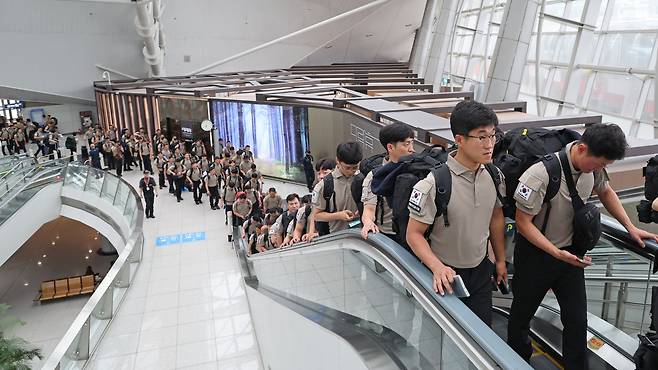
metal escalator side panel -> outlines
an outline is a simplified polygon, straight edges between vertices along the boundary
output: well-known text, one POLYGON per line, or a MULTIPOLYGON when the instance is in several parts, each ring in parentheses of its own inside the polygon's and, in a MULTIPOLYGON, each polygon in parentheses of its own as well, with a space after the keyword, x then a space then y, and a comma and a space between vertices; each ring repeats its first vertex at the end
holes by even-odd
MULTIPOLYGON (((371 235, 367 241, 362 239, 358 231, 348 230, 321 238, 312 243, 256 255, 249 258, 249 263, 256 265, 268 260, 281 260, 280 264, 270 264, 281 272, 290 267, 286 265, 285 257, 299 255, 309 255, 342 249, 346 253, 361 252, 385 268, 411 295, 438 327, 445 332, 447 338, 457 344, 454 351, 462 353, 478 368, 531 368, 523 360, 469 310, 460 300, 453 296, 440 297, 431 290, 432 275, 414 256, 389 239, 379 234, 371 235)), ((267 281, 262 271, 255 271, 261 283, 267 281)))

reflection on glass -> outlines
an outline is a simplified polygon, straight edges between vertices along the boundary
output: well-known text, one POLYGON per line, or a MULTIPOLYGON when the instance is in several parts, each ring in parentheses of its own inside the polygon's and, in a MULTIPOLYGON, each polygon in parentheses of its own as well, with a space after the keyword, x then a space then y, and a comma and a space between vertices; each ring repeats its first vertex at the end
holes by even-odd
POLYGON ((635 106, 638 102, 642 84, 642 80, 635 76, 629 75, 621 75, 598 72, 595 78, 589 103, 589 108, 602 112, 619 115, 626 117, 633 117, 635 106))
POLYGON ((386 271, 378 272, 374 261, 363 253, 340 249, 338 250, 254 261, 254 268, 260 284, 277 289, 324 306, 346 313, 362 320, 356 326, 372 331, 381 338, 394 338, 398 336, 406 340, 398 355, 408 368, 465 368, 473 368, 461 350, 452 344, 435 321, 427 315, 415 298, 408 296, 403 284, 386 271))
POLYGON ((107 200, 111 203, 113 203, 118 184, 119 184, 119 179, 113 176, 105 176, 105 180, 103 184, 102 192, 101 193, 101 197, 107 200))

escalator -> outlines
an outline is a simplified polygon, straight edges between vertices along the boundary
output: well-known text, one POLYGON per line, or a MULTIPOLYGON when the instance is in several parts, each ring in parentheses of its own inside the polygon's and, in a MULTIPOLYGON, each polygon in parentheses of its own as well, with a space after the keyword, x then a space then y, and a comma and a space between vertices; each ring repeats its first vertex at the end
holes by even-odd
POLYGON ((376 234, 367 241, 363 240, 358 232, 349 230, 322 238, 308 245, 302 245, 246 257, 240 237, 235 244, 244 272, 246 289, 253 323, 263 360, 264 368, 319 368, 466 369, 531 369, 526 363, 454 296, 439 296, 431 291, 431 275, 413 256, 385 237, 376 234), (313 352, 322 342, 335 349, 328 354, 339 353, 333 358, 323 358, 323 354, 313 352), (279 355, 291 351, 290 347, 308 355, 310 362, 302 363, 299 358, 279 355), (346 358, 358 359, 361 365, 351 362, 336 362, 346 358), (345 355, 345 345, 349 348, 353 356, 345 355), (342 346, 329 340, 338 337, 342 346))
MULTIPOLYGON (((237 250, 242 261, 248 287, 274 294, 296 304, 303 302, 319 322, 340 321, 343 325, 354 326, 368 331, 367 337, 385 350, 383 357, 403 368, 437 368, 445 366, 461 368, 518 368, 526 364, 506 345, 507 317, 511 297, 495 296, 493 331, 489 329, 466 308, 460 300, 450 296, 440 297, 431 291, 431 274, 413 256, 386 238, 379 235, 371 236, 368 241, 361 239, 358 233, 350 230, 319 239, 313 243, 246 257, 240 238, 235 238, 237 250)), ((593 314, 588 315, 589 364, 591 369, 616 369, 633 368, 632 355, 638 344, 633 338, 593 314)), ((559 306, 549 295, 538 311, 531 325, 534 352, 529 365, 536 369, 561 369, 561 338, 562 328, 559 317, 559 306)), ((262 347, 268 347, 268 343, 259 338, 262 347)), ((268 358, 267 351, 262 349, 264 359, 268 358)))

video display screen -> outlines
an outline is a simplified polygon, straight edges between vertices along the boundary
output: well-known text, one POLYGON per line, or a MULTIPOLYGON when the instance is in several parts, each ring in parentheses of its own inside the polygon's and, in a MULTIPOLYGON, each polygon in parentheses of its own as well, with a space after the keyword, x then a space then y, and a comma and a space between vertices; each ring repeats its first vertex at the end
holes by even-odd
POLYGON ((258 168, 263 174, 300 182, 304 182, 304 175, 302 161, 306 151, 309 147, 309 137, 308 108, 299 107, 212 100, 211 105, 211 118, 218 132, 220 138, 224 139, 225 144, 229 142, 237 149, 250 144, 258 168))

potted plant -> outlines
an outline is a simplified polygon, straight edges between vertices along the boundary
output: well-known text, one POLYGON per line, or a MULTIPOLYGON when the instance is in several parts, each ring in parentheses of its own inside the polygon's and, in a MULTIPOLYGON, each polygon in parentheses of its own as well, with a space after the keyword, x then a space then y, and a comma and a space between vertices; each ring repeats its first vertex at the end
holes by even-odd
POLYGON ((26 363, 35 357, 42 359, 41 351, 35 348, 31 349, 26 341, 20 338, 7 336, 7 332, 17 326, 26 324, 18 319, 7 315, 9 306, 5 304, 0 304, 0 369, 17 369, 15 370, 31 369, 26 363))

